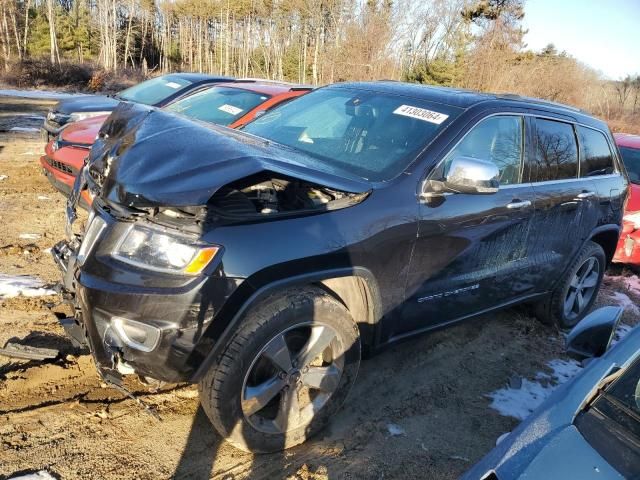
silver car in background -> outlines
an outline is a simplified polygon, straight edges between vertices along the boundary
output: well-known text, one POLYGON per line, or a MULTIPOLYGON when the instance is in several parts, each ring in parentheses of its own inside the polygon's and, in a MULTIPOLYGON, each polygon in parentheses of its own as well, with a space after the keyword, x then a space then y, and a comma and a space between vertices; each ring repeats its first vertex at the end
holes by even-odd
POLYGON ((576 326, 567 339, 567 350, 574 356, 587 360, 586 368, 575 378, 562 386, 513 431, 503 438, 493 450, 463 476, 463 480, 504 480, 527 479, 562 480, 587 480, 640 479, 640 327, 633 328, 622 341, 611 347, 615 330, 622 312, 621 307, 604 307, 592 313, 576 326))

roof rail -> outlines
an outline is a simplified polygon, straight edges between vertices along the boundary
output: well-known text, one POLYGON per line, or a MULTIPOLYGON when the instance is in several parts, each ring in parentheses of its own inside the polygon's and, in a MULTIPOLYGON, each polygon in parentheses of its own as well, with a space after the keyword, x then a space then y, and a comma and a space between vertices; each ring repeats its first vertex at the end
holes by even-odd
POLYGON ((288 82, 269 79, 255 78, 247 77, 245 78, 236 79, 235 82, 244 83, 268 83, 280 85, 298 86, 299 85, 294 83, 288 82))
POLYGON ((553 106, 564 109, 579 113, 587 113, 579 108, 568 105, 558 102, 531 97, 514 94, 504 93, 506 94, 496 94, 496 97, 507 100, 525 101, 531 103, 542 105, 553 106))

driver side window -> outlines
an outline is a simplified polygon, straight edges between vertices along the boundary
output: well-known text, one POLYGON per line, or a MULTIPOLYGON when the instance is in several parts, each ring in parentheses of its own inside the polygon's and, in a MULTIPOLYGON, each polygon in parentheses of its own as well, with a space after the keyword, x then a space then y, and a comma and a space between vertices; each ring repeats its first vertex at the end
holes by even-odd
POLYGON ((488 117, 472 128, 455 148, 445 157, 444 170, 446 176, 450 164, 453 159, 459 157, 469 157, 494 162, 500 173, 499 179, 500 185, 519 184, 521 180, 523 141, 523 117, 511 115, 488 117))

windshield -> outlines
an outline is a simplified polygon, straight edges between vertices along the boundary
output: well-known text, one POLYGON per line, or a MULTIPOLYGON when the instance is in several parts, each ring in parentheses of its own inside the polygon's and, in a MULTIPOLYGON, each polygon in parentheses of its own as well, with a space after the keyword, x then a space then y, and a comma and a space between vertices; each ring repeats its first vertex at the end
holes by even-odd
POLYGON ((321 89, 310 93, 263 116, 244 127, 244 131, 305 152, 316 159, 312 166, 327 171, 341 170, 349 174, 373 181, 384 181, 392 178, 404 170, 420 151, 434 139, 438 132, 451 122, 459 112, 457 108, 404 96, 338 87, 321 89))
MULTIPOLYGON (((618 408, 626 408, 640 418, 640 360, 637 360, 632 366, 605 391, 604 395, 611 399, 618 402, 618 408)), ((637 433, 640 433, 640 425, 638 425, 637 433)))
POLYGON ((192 82, 188 80, 171 75, 158 77, 142 82, 119 93, 118 97, 125 100, 148 105, 155 105, 159 103, 178 92, 185 87, 189 86, 192 82))
POLYGON ((229 125, 239 118, 271 97, 266 95, 242 89, 225 87, 212 87, 203 91, 187 97, 169 105, 166 110, 204 121, 220 125, 229 125))
POLYGON ((598 395, 575 419, 575 425, 588 443, 613 467, 625 478, 637 479, 640 471, 640 420, 640 359, 636 359, 632 364, 607 386, 600 390, 598 395))
POLYGON ((621 153, 630 181, 637 184, 640 183, 640 149, 633 149, 628 147, 624 147, 618 146, 621 153))

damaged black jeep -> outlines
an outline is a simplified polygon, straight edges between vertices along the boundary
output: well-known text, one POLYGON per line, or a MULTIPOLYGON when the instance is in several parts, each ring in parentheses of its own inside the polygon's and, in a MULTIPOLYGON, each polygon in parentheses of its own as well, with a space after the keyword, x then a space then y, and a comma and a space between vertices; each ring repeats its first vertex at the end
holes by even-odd
POLYGON ((89 344, 102 377, 117 385, 125 374, 169 382, 198 382, 202 404, 214 427, 235 446, 255 452, 275 451, 299 444, 319 430, 336 412, 354 382, 362 355, 410 336, 517 303, 532 302, 540 318, 566 330, 579 322, 593 304, 605 269, 615 250, 628 182, 607 125, 575 109, 537 100, 386 82, 341 84, 322 88, 264 115, 241 131, 202 124, 144 106, 121 103, 103 127, 71 195, 68 208, 68 238, 52 250, 64 273, 63 294, 75 304, 77 316, 64 324, 78 342, 89 344), (84 232, 74 234, 75 204, 82 189, 88 189, 95 201, 84 232))

